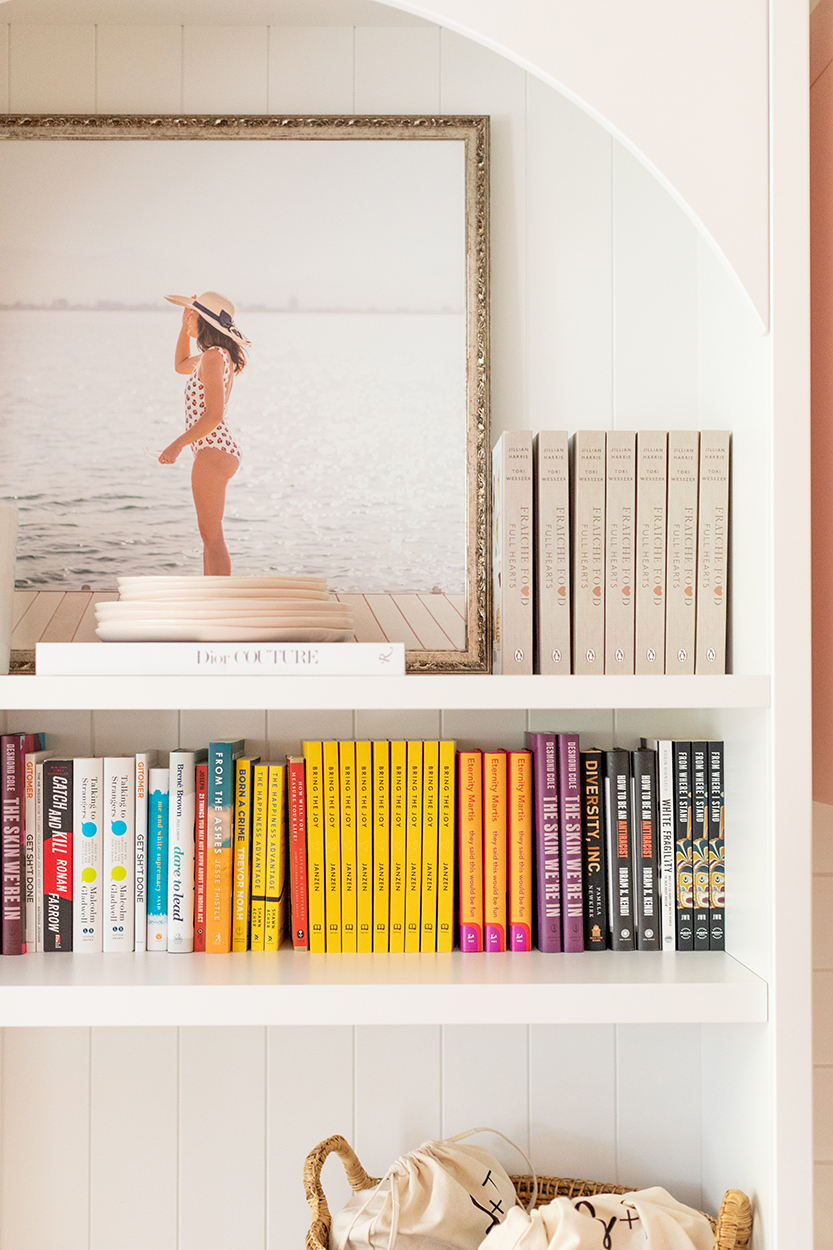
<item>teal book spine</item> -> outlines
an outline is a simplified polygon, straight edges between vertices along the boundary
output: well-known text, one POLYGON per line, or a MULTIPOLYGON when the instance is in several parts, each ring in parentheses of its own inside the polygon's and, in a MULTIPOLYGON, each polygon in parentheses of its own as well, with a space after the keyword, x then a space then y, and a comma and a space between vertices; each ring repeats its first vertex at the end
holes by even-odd
POLYGON ((152 769, 150 775, 148 809, 148 879, 147 902, 147 950, 167 951, 168 905, 168 849, 169 827, 169 769, 152 769))

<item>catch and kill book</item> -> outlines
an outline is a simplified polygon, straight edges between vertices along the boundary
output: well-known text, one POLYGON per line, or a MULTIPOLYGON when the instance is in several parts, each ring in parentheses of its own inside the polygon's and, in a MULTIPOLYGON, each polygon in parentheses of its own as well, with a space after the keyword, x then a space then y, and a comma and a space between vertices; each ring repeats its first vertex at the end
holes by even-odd
POLYGON ((73 926, 73 761, 51 759, 44 762, 43 880, 44 902, 44 952, 72 952, 73 926))

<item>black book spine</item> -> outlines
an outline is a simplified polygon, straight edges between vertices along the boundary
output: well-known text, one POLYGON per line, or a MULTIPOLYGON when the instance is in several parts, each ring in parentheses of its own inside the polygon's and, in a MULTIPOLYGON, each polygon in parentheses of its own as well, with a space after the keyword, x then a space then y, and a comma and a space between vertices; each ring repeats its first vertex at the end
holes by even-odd
POLYGON ((582 838, 584 884, 585 950, 608 950, 608 919, 604 822, 604 805, 602 775, 603 758, 601 750, 582 751, 580 756, 581 774, 582 838))
POLYGON ((659 919, 657 774, 656 753, 648 748, 632 752, 632 844, 637 950, 660 950, 661 936, 659 919))
POLYGON ((691 742, 673 742, 676 893, 677 951, 690 951, 694 949, 693 925, 692 801, 691 774, 691 742))
POLYGON ((725 803, 724 745, 722 740, 708 743, 708 774, 709 794, 708 817, 710 895, 710 930, 709 949, 714 950, 725 950, 725 903, 724 884, 725 874, 724 841, 725 803))
POLYGON ((631 850, 631 792, 629 752, 618 749, 605 752, 604 814, 608 868, 608 888, 611 949, 619 951, 631 951, 635 949, 634 932, 634 907, 631 850))
POLYGON ((708 742, 692 741, 691 748, 692 827, 693 920, 694 950, 709 950, 710 928, 709 845, 708 801, 708 742))

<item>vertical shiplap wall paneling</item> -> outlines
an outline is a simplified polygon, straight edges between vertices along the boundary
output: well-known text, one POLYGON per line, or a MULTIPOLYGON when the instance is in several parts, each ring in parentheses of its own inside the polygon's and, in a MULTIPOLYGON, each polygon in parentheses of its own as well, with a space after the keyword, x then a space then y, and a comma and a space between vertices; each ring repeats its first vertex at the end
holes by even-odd
POLYGON ((269 29, 268 91, 268 111, 273 114, 313 113, 349 114, 353 112, 354 76, 354 27, 296 27, 274 26, 269 29))
POLYGON ((444 28, 441 32, 441 111, 446 114, 463 113, 488 114, 491 118, 491 370, 492 439, 493 443, 505 429, 528 428, 526 373, 526 220, 525 187, 526 161, 526 74, 508 60, 444 28))
POLYGON ((697 230, 654 177, 634 156, 616 142, 613 146, 614 426, 619 429, 666 428, 690 428, 697 425, 697 230))
POLYGON ((507 712, 486 709, 475 711, 453 709, 442 712, 442 737, 456 741, 457 749, 474 750, 485 750, 501 748, 520 749, 524 744, 524 734, 527 727, 527 713, 520 709, 507 712))
POLYGON ((768 364, 772 340, 761 332, 754 313, 722 263, 703 239, 698 241, 699 373, 698 379, 701 428, 732 429, 732 546, 745 557, 732 563, 732 595, 729 603, 731 668, 738 673, 768 672, 770 648, 767 597, 769 592, 770 560, 769 482, 772 470, 768 440, 759 436, 761 429, 767 427, 770 401, 767 392, 768 364), (733 637, 743 641, 739 648, 732 645, 733 637))
POLYGON ((577 1176, 614 1183, 616 1176, 616 1043, 614 1026, 569 1025, 565 1026, 535 1025, 530 1028, 530 1154, 537 1171, 544 1175, 577 1176))
POLYGON ((527 81, 526 193, 528 414, 531 429, 609 428, 612 414, 612 139, 585 112, 531 75, 527 81))
POLYGON ((398 738, 417 740, 438 739, 441 733, 441 716, 438 711, 431 709, 410 709, 405 711, 362 709, 355 711, 354 726, 355 735, 358 740, 379 740, 398 738))
MULTIPOLYGON (((442 1122, 443 1136, 450 1136, 476 1128, 493 1128, 507 1137, 528 1156, 530 1148, 529 1115, 529 1026, 514 1025, 445 1025, 442 1030, 443 1051, 442 1122)), ((528 1170, 514 1149, 499 1137, 473 1139, 488 1148, 510 1173, 523 1173, 528 1170)))
POLYGON ((355 1148, 366 1169, 373 1175, 381 1176, 400 1154, 414 1150, 421 1142, 442 1136, 441 1079, 441 1027, 437 1025, 404 1026, 390 1025, 356 1027, 355 1035, 355 1148))
POLYGON ((94 25, 23 25, 13 24, 10 29, 10 111, 15 112, 49 112, 94 113, 96 108, 95 87, 96 29, 94 25))
POLYGON ((182 108, 184 113, 235 113, 252 114, 265 113, 267 108, 268 56, 268 27, 261 26, 186 26, 183 31, 182 78, 182 108))
POLYGON ((222 709, 217 711, 197 710, 183 710, 180 714, 180 739, 178 746, 182 749, 206 748, 211 740, 241 739, 245 741, 245 755, 267 757, 267 716, 265 712, 251 709, 222 709))
POLYGON ((91 1030, 90 1081, 90 1250, 145 1250, 151 1242, 156 1250, 177 1250, 178 1100, 177 1028, 96 1028, 91 1030))
POLYGON ((183 32, 181 26, 133 26, 100 24, 97 28, 96 76, 96 105, 98 113, 151 113, 174 114, 180 112, 182 101, 182 46, 183 32))
MULTIPOLYGON (((302 1172, 305 1156, 322 1140, 339 1133, 352 1143, 355 1139, 354 1108, 354 1028, 349 1026, 279 1027, 267 1029, 267 1250, 286 1250, 290 1247, 301 1247, 310 1224, 310 1213, 304 1195, 302 1172)), ((352 1193, 339 1160, 333 1157, 324 1166, 322 1182, 332 1212, 340 1209, 352 1193)))
POLYGON ((18 733, 44 732, 47 736, 47 746, 58 757, 88 756, 92 754, 93 744, 93 714, 88 711, 76 710, 9 712, 8 717, 9 732, 18 733))
POLYGON ((330 739, 345 740, 353 737, 354 725, 354 713, 348 710, 342 709, 333 711, 312 710, 268 711, 267 718, 268 762, 279 762, 290 754, 299 754, 304 740, 314 741, 330 739))
POLYGON ((184 1027, 179 1030, 179 1194, 177 1250, 205 1250, 234 1245, 258 1250, 266 1244, 266 1028, 232 1026, 184 1027))
POLYGON ((3 22, 0 26, 0 110, 9 112, 9 68, 10 46, 10 26, 3 22))
POLYGON ((141 751, 160 751, 160 757, 179 746, 179 712, 170 710, 132 710, 127 717, 122 711, 101 710, 93 713, 93 754, 97 756, 133 755, 141 751))
POLYGON ((617 1183, 641 1186, 661 1184, 679 1200, 699 1209, 702 1205, 701 1100, 701 1027, 697 1025, 618 1025, 617 1036, 616 1112, 617 1116, 617 1183), (681 1073, 685 1081, 681 1089, 681 1073))
POLYGON ((354 108, 355 113, 404 114, 436 113, 440 107, 440 32, 438 27, 355 27, 355 85, 354 108))
POLYGON ((60 1250, 89 1250, 90 1135, 90 1030, 86 1028, 22 1028, 3 1031, 2 1114, 3 1169, 0 1191, 0 1242, 6 1250, 42 1250, 46 1246, 60 1246, 60 1250))

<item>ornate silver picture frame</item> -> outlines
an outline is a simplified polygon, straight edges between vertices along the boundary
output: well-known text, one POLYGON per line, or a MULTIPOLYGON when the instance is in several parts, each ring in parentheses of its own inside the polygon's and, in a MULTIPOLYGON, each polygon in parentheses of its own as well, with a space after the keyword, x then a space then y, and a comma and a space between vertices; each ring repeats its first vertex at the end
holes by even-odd
MULTIPOLYGON (((254 184, 246 184, 232 146, 241 141, 259 145, 250 155, 248 177, 256 182, 258 162, 266 164, 262 144, 295 142, 362 145, 367 156, 371 140, 377 153, 379 141, 425 145, 456 143, 454 167, 458 185, 432 195, 427 188, 424 211, 410 204, 397 244, 395 229, 385 245, 431 257, 432 230, 438 237, 436 264, 439 274, 448 239, 458 239, 460 254, 453 260, 457 294, 446 298, 442 307, 431 307, 431 296, 423 292, 419 307, 408 307, 408 292, 389 297, 400 301, 400 307, 366 307, 374 293, 365 291, 338 300, 325 294, 334 306, 322 309, 302 307, 295 295, 238 304, 237 321, 245 330, 247 310, 253 342, 259 318, 269 312, 368 315, 367 324, 387 314, 397 343, 408 340, 409 376, 401 379, 402 394, 412 392, 413 427, 418 427, 424 413, 434 421, 434 434, 427 433, 421 470, 413 453, 415 430, 411 428, 393 473, 377 465, 377 481, 422 473, 424 480, 411 481, 408 491, 400 490, 400 518, 391 524, 380 504, 377 517, 372 474, 355 481, 345 493, 361 494, 362 524, 378 538, 395 529, 403 554, 384 611, 404 613, 407 669, 413 673, 486 672, 490 666, 490 540, 488 515, 490 432, 489 393, 489 118, 480 116, 311 116, 5 116, 0 116, 0 183, 8 189, 0 198, 0 254, 11 262, 3 267, 11 279, 0 278, 0 319, 19 316, 15 324, 22 335, 32 334, 36 319, 25 320, 28 311, 65 314, 77 310, 91 314, 123 310, 108 286, 103 299, 55 297, 59 286, 44 284, 42 256, 60 247, 61 200, 69 187, 76 202, 75 212, 88 213, 94 229, 97 214, 107 212, 104 184, 123 179, 122 203, 136 243, 143 200, 151 208, 165 174, 155 172, 148 144, 199 143, 212 174, 200 179, 189 205, 195 255, 199 255, 201 225, 223 218, 230 252, 248 237, 245 231, 262 231, 257 243, 267 255, 282 227, 277 213, 272 237, 262 222, 251 226, 248 211, 254 184), (102 165, 93 178, 87 165, 76 174, 78 143, 111 139, 134 144, 135 160, 120 159, 112 176, 102 165), (33 236, 17 256, 13 197, 27 200, 40 227, 40 252, 33 236), (221 152, 228 154, 230 177, 242 177, 236 201, 240 211, 230 210, 221 152), (451 555, 433 567, 435 544, 448 546, 451 555), (43 144, 61 145, 58 165, 51 164, 43 144), (42 207, 41 196, 51 197, 50 217, 39 216, 31 206, 42 207), (444 465, 444 436, 454 445, 454 461, 444 465), (437 362, 441 355, 454 385, 446 386, 437 362), (422 328, 430 323, 437 331, 421 345, 422 328), (440 217, 445 203, 453 206, 451 223, 440 217), (427 644, 421 640, 419 620, 425 619, 427 644), (27 144, 27 158, 21 162, 20 143, 27 144), (459 343, 459 362, 448 344, 459 343), (23 278, 38 271, 29 286, 23 278), (420 330, 409 335, 409 324, 420 330)), ((336 557, 331 571, 319 542, 309 569, 304 567, 304 552, 294 552, 288 571, 324 573, 337 593, 346 561, 336 557)), ((14 371, 8 334, 0 335, 0 376, 7 380, 14 371)), ((124 310, 156 311, 143 295, 124 292, 124 310)), ((49 492, 49 484, 28 482, 19 493, 0 480, 0 495, 49 492)), ((78 572, 83 561, 61 572, 63 589, 72 589, 72 578, 89 581, 78 572)), ((270 551, 268 567, 240 569, 248 574, 280 572, 280 559, 270 551)), ((347 593, 360 596, 362 572, 354 569, 346 581, 347 593)), ((333 502, 327 521, 331 535, 340 538, 338 506, 333 502)), ((37 403, 29 393, 25 399, 36 436, 38 427, 37 403)), ((314 246, 307 259, 311 268, 328 264, 314 246)), ((375 573, 374 592, 385 596, 384 568, 375 573)), ((25 555, 27 518, 25 504, 21 513, 21 545, 25 555)), ((140 554, 133 553, 129 572, 144 572, 140 554)), ((369 268, 391 268, 382 256, 368 259, 369 268)), ((276 519, 282 520, 281 489, 274 491, 276 519)), ((338 209, 340 185, 333 179, 329 187, 338 209)), ((396 389, 387 380, 389 402, 396 408, 396 389)), ((418 171, 408 174, 416 186, 422 176, 418 171)), ((276 409, 274 419, 279 431, 281 415, 276 409)), ((366 239, 354 248, 359 258, 366 239)), ((268 520, 261 505, 261 525, 268 520)), ((387 628, 380 612, 379 629, 387 628)), ((31 586, 40 584, 36 570, 31 586)), ((160 564, 145 571, 164 571, 160 564)), ((123 240, 128 252, 132 239, 123 240)), ((150 460, 143 471, 155 468, 150 460)))

